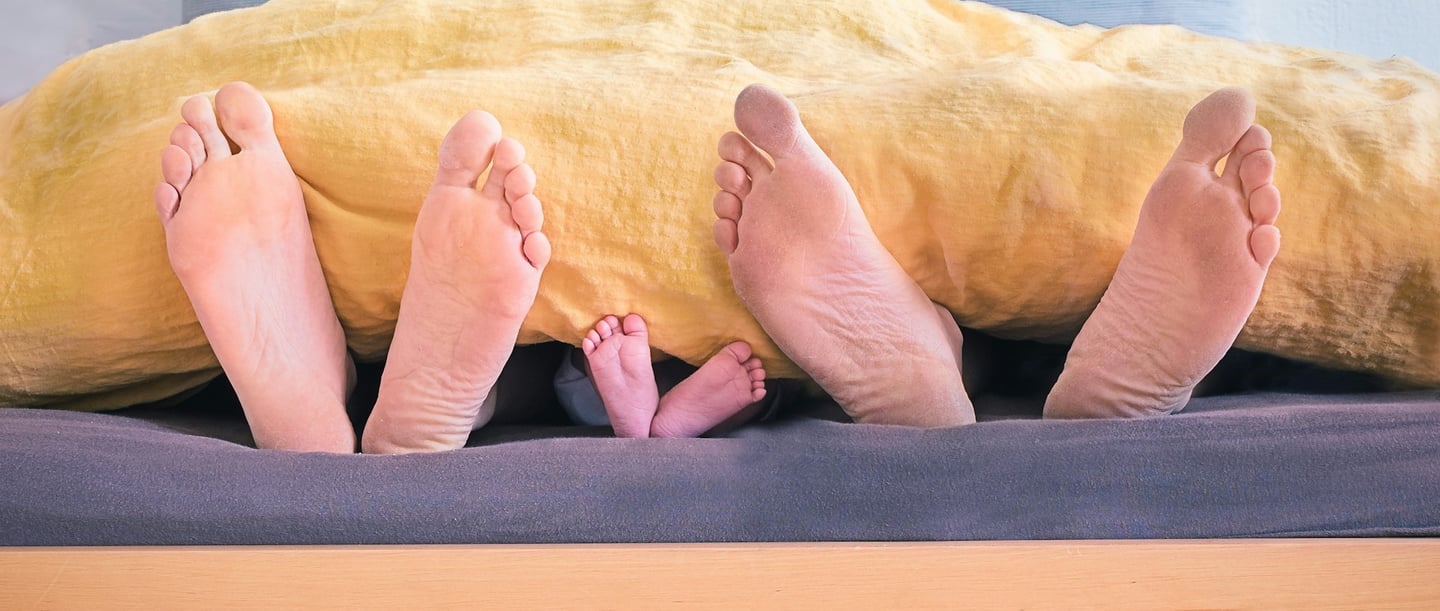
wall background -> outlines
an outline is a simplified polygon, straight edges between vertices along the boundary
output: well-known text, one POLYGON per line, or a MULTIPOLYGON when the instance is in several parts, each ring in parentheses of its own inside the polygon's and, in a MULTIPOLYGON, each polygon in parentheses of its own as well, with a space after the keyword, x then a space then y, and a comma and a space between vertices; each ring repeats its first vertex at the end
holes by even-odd
POLYGON ((1342 50, 1381 59, 1399 55, 1411 58, 1433 71, 1440 71, 1440 36, 1435 31, 1440 22, 1440 3, 1433 0, 1256 0, 1245 5, 1252 23, 1252 37, 1258 40, 1342 50))
MULTIPOLYGON (((1237 30, 1252 39, 1344 50, 1380 59, 1402 54, 1440 72, 1440 36, 1433 31, 1440 22, 1440 2, 1429 0, 1258 0, 1228 4, 1212 0, 1205 3, 1209 10, 1239 11, 1232 16, 1243 23, 1237 30)), ((0 102, 20 95, 65 60, 99 45, 137 37, 182 23, 181 0, 0 0, 0 75, 0 102)), ((1144 4, 1146 13, 1164 12, 1168 4, 1181 13, 1193 10, 1196 1, 1088 0, 1088 4, 1116 13, 1144 4)), ((1073 14, 1078 1, 1052 0, 1073 14)), ((1046 2, 1011 2, 1015 4, 1037 5, 1046 2)))

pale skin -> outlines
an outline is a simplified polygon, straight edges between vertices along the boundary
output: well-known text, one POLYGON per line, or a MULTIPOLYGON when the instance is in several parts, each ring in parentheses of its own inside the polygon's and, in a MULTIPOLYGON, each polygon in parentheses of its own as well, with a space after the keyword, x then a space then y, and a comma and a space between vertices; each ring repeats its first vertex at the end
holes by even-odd
MULTIPOLYGON (((182 117, 161 157, 164 181, 156 188, 155 203, 164 229, 172 267, 190 299, 211 346, 239 396, 259 448, 354 453, 357 441, 345 411, 354 371, 315 250, 298 182, 274 134, 271 110, 261 95, 246 83, 232 83, 220 89, 213 101, 201 95, 184 102, 182 117)), ((518 142, 501 136, 500 124, 490 114, 475 110, 458 120, 442 142, 435 181, 422 206, 414 230, 411 267, 379 396, 359 446, 371 454, 434 451, 462 447, 472 429, 490 419, 482 408, 514 346, 521 322, 533 303, 540 276, 551 256, 533 173, 518 142)))
MULTIPOLYGON (((932 303, 877 240, 846 180, 807 134, 792 103, 772 90, 754 85, 736 100, 737 127, 720 140, 714 235, 730 264, 736 292, 773 339, 858 421, 944 427, 975 421, 960 371, 962 336, 950 313, 932 303), (784 256, 799 243, 807 258, 784 256), (856 320, 864 321, 866 333, 850 333, 856 320)), ((354 452, 357 443, 345 412, 354 372, 313 243, 297 180, 275 136, 270 108, 252 86, 232 82, 214 96, 190 98, 162 156, 163 181, 154 193, 171 263, 223 368, 237 390, 259 447, 301 451, 354 452)), ((1227 88, 1198 103, 1185 122, 1183 140, 1143 204, 1135 235, 1104 298, 1078 335, 1062 375, 1046 402, 1046 416, 1074 418, 1160 414, 1177 410, 1233 341, 1257 301, 1267 271, 1279 248, 1279 192, 1272 183, 1275 161, 1268 132, 1254 123, 1254 101, 1243 91, 1227 88)), ((416 221, 410 270, 380 395, 359 446, 366 452, 397 453, 454 449, 492 416, 485 408, 551 255, 532 171, 523 161, 524 151, 488 113, 475 111, 458 121, 442 143, 436 179, 416 221)), ((635 436, 694 436, 764 397, 764 373, 746 344, 730 344, 681 387, 652 403, 637 360, 620 356, 649 351, 642 326, 606 318, 593 330, 587 354, 618 432, 635 436)))
POLYGON ((753 411, 766 395, 764 367, 745 342, 732 342, 709 359, 696 371, 662 396, 658 390, 652 366, 647 326, 641 315, 629 314, 623 318, 613 315, 604 317, 586 334, 581 346, 587 360, 590 376, 601 398, 615 434, 621 437, 695 437, 734 419, 743 412, 753 411))
MULTIPOLYGON (((755 84, 741 92, 735 104, 736 131, 723 135, 717 148, 722 161, 715 169, 715 242, 728 259, 736 293, 770 336, 859 422, 941 427, 974 422, 974 411, 960 377, 960 331, 947 311, 934 305, 876 238, 848 182, 805 130, 795 105, 773 89, 755 84)), ((1185 119, 1182 141, 1145 198, 1134 236, 1105 295, 1076 338, 1061 377, 1046 399, 1046 418, 1130 417, 1170 413, 1183 407, 1197 383, 1233 343, 1258 300, 1269 267, 1279 250, 1280 193, 1272 183, 1275 164, 1269 132, 1255 123, 1254 99, 1242 89, 1220 89, 1196 105, 1185 119), (1223 173, 1215 171, 1220 160, 1227 159, 1223 173)))

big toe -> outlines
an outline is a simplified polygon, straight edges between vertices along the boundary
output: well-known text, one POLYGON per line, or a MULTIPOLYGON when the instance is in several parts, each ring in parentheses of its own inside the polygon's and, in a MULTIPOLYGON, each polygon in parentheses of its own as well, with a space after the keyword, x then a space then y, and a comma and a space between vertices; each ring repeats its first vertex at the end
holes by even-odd
POLYGON ((797 155, 811 153, 815 146, 800 120, 798 110, 792 102, 776 90, 761 84, 752 84, 744 89, 737 98, 734 113, 736 126, 746 138, 776 159, 797 155))
POLYGON ((728 353, 735 359, 737 363, 746 363, 754 353, 748 343, 741 341, 737 341, 725 346, 724 351, 728 353))
POLYGON ((448 132, 441 145, 439 155, 439 167, 436 178, 436 184, 463 187, 474 187, 493 157, 495 148, 501 137, 501 127, 497 119, 488 112, 476 110, 466 114, 448 132))
POLYGON ((1256 109, 1254 99, 1248 91, 1234 86, 1215 91, 1193 107, 1184 121, 1182 141, 1176 151, 1176 157, 1192 162, 1203 163, 1214 169, 1220 159, 1229 154, 1254 123, 1256 109))
POLYGON ((644 320, 640 315, 632 313, 626 316, 622 323, 622 328, 625 335, 629 336, 648 337, 648 328, 644 320))
POLYGON ((232 82, 222 87, 215 95, 215 106, 223 131, 242 149, 278 146, 273 126, 273 115, 270 107, 258 90, 244 82, 232 82))

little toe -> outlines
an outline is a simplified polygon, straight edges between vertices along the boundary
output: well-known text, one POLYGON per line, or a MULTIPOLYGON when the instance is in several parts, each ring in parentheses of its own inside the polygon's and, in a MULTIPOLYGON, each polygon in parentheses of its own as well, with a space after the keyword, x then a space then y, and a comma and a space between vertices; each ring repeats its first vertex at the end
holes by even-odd
POLYGON ((745 173, 752 177, 759 178, 769 174, 773 169, 773 165, 756 147, 749 139, 739 133, 731 131, 723 134, 717 147, 717 151, 722 159, 741 167, 745 173))
POLYGON ((1254 122, 1255 104, 1253 97, 1244 89, 1232 87, 1218 90, 1195 105, 1186 116, 1184 123, 1182 140, 1175 152, 1176 158, 1195 163, 1201 163, 1213 169, 1221 158, 1231 153, 1254 122))
POLYGON ((500 139, 501 129, 498 121, 488 112, 475 110, 468 113, 455 124, 446 135, 440 147, 438 168, 435 183, 441 185, 473 188, 481 175, 490 164, 497 143, 500 139))
POLYGON ((170 143, 182 149, 190 158, 192 170, 198 169, 206 160, 204 143, 197 132, 188 123, 179 123, 172 131, 170 138, 170 143))
POLYGON ((522 145, 518 141, 511 138, 503 138, 495 145, 491 170, 485 184, 482 188, 482 193, 489 198, 500 199, 505 195, 507 182, 510 176, 523 162, 525 151, 522 145))
POLYGON ((278 147, 273 125, 273 115, 270 107, 258 90, 245 82, 232 82, 222 87, 215 96, 215 107, 225 134, 242 149, 278 147))
POLYGON ((203 95, 197 95, 189 99, 182 105, 181 114, 187 124, 197 133, 203 144, 207 161, 226 158, 231 155, 229 143, 219 127, 214 109, 209 98, 203 95))
POLYGON ((582 338, 581 343, 582 352, 587 356, 593 353, 598 342, 588 334, 586 337, 582 338))

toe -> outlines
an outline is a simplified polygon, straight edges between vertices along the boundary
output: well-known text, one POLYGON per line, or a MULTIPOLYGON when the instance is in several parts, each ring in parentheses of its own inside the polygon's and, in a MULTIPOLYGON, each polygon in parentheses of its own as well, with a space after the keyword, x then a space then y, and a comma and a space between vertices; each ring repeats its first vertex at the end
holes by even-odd
POLYGON ((1256 262, 1261 268, 1267 270, 1279 251, 1281 239, 1279 229, 1274 225, 1263 225, 1255 228, 1252 232, 1250 238, 1250 247, 1256 262))
POLYGON ((161 158, 161 165, 162 175, 166 183, 172 186, 177 195, 185 190, 193 175, 194 165, 189 153, 181 147, 174 145, 169 145, 163 150, 161 158))
POLYGON ((644 320, 640 315, 632 313, 626 316, 623 321, 623 331, 625 335, 629 336, 648 337, 648 329, 644 320))
POLYGON ((1281 196, 1279 190, 1272 183, 1258 189, 1249 197, 1250 214, 1253 222, 1256 226, 1265 225, 1272 225, 1277 221, 1281 208, 1281 196))
POLYGON ((751 186, 751 178, 746 169, 735 163, 726 161, 717 165, 713 174, 713 179, 722 191, 730 193, 738 197, 744 197, 749 194, 751 186))
POLYGON ((279 148, 273 126, 273 115, 270 107, 258 90, 245 82, 232 82, 222 87, 215 96, 215 107, 224 132, 242 150, 252 148, 279 148))
POLYGON ((1232 87, 1216 91, 1194 106, 1185 119, 1182 140, 1175 153, 1176 158, 1191 162, 1204 164, 1213 169, 1222 157, 1230 153, 1253 124, 1255 115, 1255 103, 1253 97, 1244 89, 1232 87))
POLYGON ((522 251, 528 261, 534 269, 542 270, 547 266, 552 254, 551 245, 547 237, 544 233, 537 231, 527 235, 523 238, 522 251))
POLYGON ((510 203, 510 209, 511 215, 522 236, 527 236, 540 230, 543 224, 543 211, 540 201, 532 194, 527 194, 517 199, 507 199, 510 203))
POLYGON ((744 363, 751 358, 753 353, 751 347, 745 342, 733 342, 723 349, 730 354, 737 363, 744 363))
POLYGON ((198 133, 188 123, 180 123, 172 131, 170 138, 170 143, 182 149, 190 158, 193 170, 197 169, 205 162, 205 147, 198 133))
POLYGON ((792 102, 777 91, 765 85, 754 84, 745 88, 737 97, 734 112, 735 125, 748 140, 777 160, 792 156, 805 156, 820 152, 800 121, 798 110, 792 102))
POLYGON ((473 188, 481 175, 490 163, 497 143, 500 139, 501 129, 498 121, 489 113, 477 110, 469 112, 456 123, 446 135, 440 147, 438 168, 435 183, 441 185, 473 188))
POLYGON ((229 143, 219 127, 214 109, 208 97, 201 95, 197 95, 189 99, 182 105, 181 114, 187 124, 197 133, 203 144, 207 161, 226 158, 231 155, 229 143))
POLYGON ((742 209, 742 202, 735 194, 725 191, 721 191, 714 196, 712 207, 717 218, 733 221, 738 221, 740 217, 742 209))
MULTIPOLYGON (((504 180, 504 188, 507 200, 513 204, 515 200, 533 193, 537 183, 537 177, 532 167, 526 163, 521 163, 510 170, 504 180)), ((497 152, 497 166, 499 160, 497 152)))
POLYGON ((1238 174, 1243 191, 1249 198, 1260 188, 1271 184, 1276 166, 1276 158, 1270 150, 1260 150, 1249 154, 1240 160, 1238 174))
POLYGON ((773 164, 744 136, 735 132, 728 132, 721 137, 716 151, 722 159, 741 167, 746 174, 758 178, 763 177, 773 170, 773 164))
POLYGON ((521 163, 509 172, 504 181, 505 200, 509 203, 513 220, 524 236, 540 230, 543 225, 543 211, 540 201, 532 194, 536 184, 536 178, 533 168, 527 164, 521 163))
MULTIPOLYGON (((598 342, 587 333, 587 336, 581 340, 582 353, 588 356, 593 353, 598 342)), ((590 333, 593 334, 593 329, 590 333)))
POLYGON ((738 226, 736 222, 731 220, 722 218, 717 220, 713 228, 714 240, 724 255, 732 255, 738 247, 738 226))
POLYGON ((179 200, 179 194, 173 186, 167 182, 163 182, 156 186, 154 197, 157 213, 163 225, 168 223, 178 208, 179 200))
POLYGON ((618 320, 615 316, 611 315, 603 318, 597 323, 595 329, 601 340, 609 339, 619 327, 618 320))
POLYGON ((598 345, 603 339, 600 335, 598 329, 598 322, 597 327, 589 330, 586 335, 584 341, 592 345, 598 345))
POLYGON ((1261 151, 1268 150, 1271 145, 1271 135, 1265 128, 1259 125, 1251 125, 1229 154, 1227 158, 1224 174, 1227 180, 1238 180, 1239 176, 1238 172, 1242 165, 1243 160, 1252 154, 1261 151))
POLYGON ((511 138, 502 138, 494 148, 493 164, 488 177, 482 191, 485 196, 495 199, 502 199, 506 192, 506 185, 511 175, 523 162, 525 152, 523 146, 517 141, 511 138))

